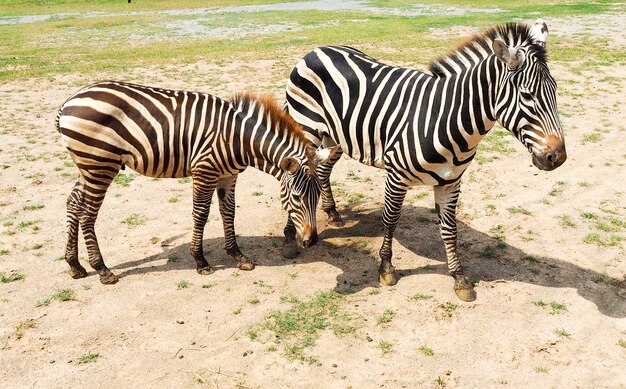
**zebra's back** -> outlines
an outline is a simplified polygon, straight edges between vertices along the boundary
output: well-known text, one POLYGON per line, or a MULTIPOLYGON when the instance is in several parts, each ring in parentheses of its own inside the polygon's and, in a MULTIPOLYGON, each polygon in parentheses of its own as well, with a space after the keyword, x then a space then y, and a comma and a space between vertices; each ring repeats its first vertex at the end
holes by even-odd
POLYGON ((105 81, 87 87, 79 91, 64 103, 59 112, 57 125, 66 146, 72 153, 74 159, 83 164, 93 161, 106 162, 114 166, 123 163, 141 174, 153 177, 179 177, 188 176, 193 166, 213 148, 220 128, 225 128, 226 123, 214 119, 227 110, 232 110, 230 104, 208 94, 195 92, 170 90, 112 81, 105 81))
MULTIPOLYGON (((287 99, 290 106, 290 114, 310 132, 318 137, 328 136, 342 146, 343 152, 365 164, 381 167, 385 167, 385 155, 402 139, 398 136, 416 121, 420 111, 417 106, 418 101, 412 97, 426 85, 433 82, 432 77, 420 71, 387 65, 372 58, 355 49, 341 46, 328 46, 315 49, 301 60, 291 74, 287 90, 287 99)), ((419 143, 417 139, 412 140, 419 143)))

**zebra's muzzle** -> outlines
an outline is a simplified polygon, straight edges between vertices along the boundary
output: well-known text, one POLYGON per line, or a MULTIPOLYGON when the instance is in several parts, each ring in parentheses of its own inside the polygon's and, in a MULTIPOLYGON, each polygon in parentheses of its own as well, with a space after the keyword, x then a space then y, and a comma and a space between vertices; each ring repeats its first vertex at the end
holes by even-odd
POLYGON ((298 237, 299 242, 302 247, 307 248, 311 247, 317 243, 318 241, 318 235, 316 229, 311 227, 312 226, 305 226, 303 230, 303 232, 302 237, 298 237))
POLYGON ((553 142, 554 146, 548 146, 541 154, 537 154, 533 153, 532 161, 535 166, 540 169, 546 171, 550 171, 555 169, 562 165, 567 159, 567 155, 564 143, 562 139, 557 140, 559 141, 553 142))

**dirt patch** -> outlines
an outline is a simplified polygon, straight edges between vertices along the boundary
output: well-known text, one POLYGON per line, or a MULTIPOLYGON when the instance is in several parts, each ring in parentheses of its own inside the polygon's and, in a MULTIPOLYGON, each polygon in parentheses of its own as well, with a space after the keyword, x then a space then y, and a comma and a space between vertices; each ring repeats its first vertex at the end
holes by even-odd
MULTIPOLYGON (((559 101, 569 158, 563 167, 551 173, 536 171, 523 147, 510 137, 504 139, 514 152, 485 151, 464 176, 459 213, 460 252, 470 278, 477 283, 478 299, 472 303, 459 303, 452 290, 453 280, 446 274, 445 255, 436 225, 431 188, 414 188, 409 192, 394 243, 394 264, 402 276, 397 286, 382 289, 376 281, 384 173, 349 160, 339 161, 333 174, 340 211, 348 222, 343 229, 326 228, 324 213, 318 213, 322 242, 293 261, 281 258, 279 248, 285 216, 277 200, 278 184, 272 177, 250 168, 238 180, 236 228, 243 251, 260 265, 252 272, 239 272, 223 249, 222 224, 215 206, 206 225, 205 245, 208 259, 217 272, 209 276, 198 276, 188 251, 191 234, 191 183, 132 177, 128 185, 112 185, 96 225, 105 261, 121 279, 116 286, 102 286, 92 271, 85 280, 71 280, 62 257, 65 241, 65 201, 77 172, 69 161, 53 125, 57 107, 78 88, 96 80, 76 74, 0 85, 0 196, 2 221, 0 273, 24 275, 22 279, 0 284, 0 379, 6 387, 268 387, 392 387, 623 387, 626 358, 625 240, 611 244, 611 235, 624 237, 624 230, 606 231, 614 219, 625 222, 624 152, 626 67, 622 64, 580 73, 554 59, 550 69, 559 84, 559 101), (350 316, 354 331, 338 337, 330 328, 321 330, 305 361, 287 359, 283 346, 251 339, 247 331, 265 321, 271 312, 291 310, 290 295, 304 301, 321 291, 342 292, 341 313, 350 316), (122 221, 135 212, 144 218, 146 224, 131 228, 122 221)), ((289 64, 274 60, 223 64, 205 62, 181 67, 133 69, 122 76, 127 80, 175 88, 205 90, 224 97, 241 88, 269 90, 282 99, 286 77, 298 58, 289 64)), ((559 31, 577 19, 551 23, 551 31, 559 31)), ((86 253, 81 238, 80 255, 84 264, 86 253)))

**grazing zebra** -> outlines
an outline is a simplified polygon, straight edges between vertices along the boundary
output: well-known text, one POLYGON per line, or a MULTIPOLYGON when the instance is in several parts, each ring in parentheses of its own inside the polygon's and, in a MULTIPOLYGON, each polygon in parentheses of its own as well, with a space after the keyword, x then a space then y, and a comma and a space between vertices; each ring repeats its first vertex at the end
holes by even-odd
POLYGON ((308 248, 317 242, 315 211, 321 190, 314 166, 333 154, 326 150, 316 151, 301 129, 268 95, 238 94, 231 103, 204 93, 169 90, 119 82, 107 81, 88 86, 75 94, 62 105, 57 117, 57 126, 63 141, 80 172, 79 177, 67 201, 67 228, 68 238, 65 256, 72 278, 83 278, 88 274, 78 261, 78 227, 82 228, 91 266, 99 273, 102 284, 116 283, 118 279, 105 265, 98 246, 94 225, 108 187, 120 170, 127 166, 139 173, 151 177, 166 178, 193 177, 193 231, 191 243, 191 253, 196 263, 198 274, 208 274, 212 271, 203 254, 202 240, 213 193, 217 187, 220 211, 223 221, 227 253, 237 261, 239 269, 252 270, 255 266, 238 248, 234 229, 236 176, 250 165, 276 177, 281 183, 281 205, 289 214, 301 245, 308 248))
POLYGON ((509 24, 491 28, 461 44, 457 49, 430 64, 430 73, 386 65, 353 48, 337 46, 319 47, 300 60, 292 72, 287 88, 287 110, 295 120, 303 125, 308 137, 316 144, 328 145, 337 144, 341 147, 328 162, 317 167, 322 186, 322 204, 332 226, 344 225, 336 209, 329 181, 332 168, 343 152, 365 164, 387 170, 383 219, 384 238, 380 253, 379 281, 384 285, 394 285, 397 281, 392 264, 392 239, 407 190, 412 185, 433 185, 441 235, 446 247, 448 268, 455 281, 454 290, 463 301, 475 300, 475 292, 465 276, 457 254, 456 206, 460 191, 460 179, 476 152, 479 142, 497 121, 511 132, 531 152, 534 165, 541 170, 554 170, 567 159, 556 103, 556 84, 547 67, 545 46, 548 34, 547 24, 540 20, 533 25, 509 24))

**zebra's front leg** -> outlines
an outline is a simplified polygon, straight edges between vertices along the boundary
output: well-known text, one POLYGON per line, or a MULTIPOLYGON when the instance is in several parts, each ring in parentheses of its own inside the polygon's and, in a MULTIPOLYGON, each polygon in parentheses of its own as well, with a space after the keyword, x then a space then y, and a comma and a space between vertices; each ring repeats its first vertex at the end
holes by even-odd
POLYGON ((340 159, 343 153, 340 147, 337 146, 337 148, 330 159, 324 163, 319 165, 316 170, 321 183, 322 209, 328 214, 328 225, 334 227, 344 227, 344 222, 336 209, 336 204, 332 192, 330 181, 330 176, 335 163, 340 159))
POLYGON ((237 175, 232 176, 220 179, 217 183, 217 190, 219 202, 220 213, 222 218, 226 245, 225 245, 227 253, 233 257, 237 261, 237 265, 240 270, 253 270, 255 266, 250 259, 241 252, 237 243, 234 227, 235 207, 235 190, 237 175))
POLYGON ((83 266, 78 262, 78 246, 79 218, 80 208, 84 198, 82 182, 77 181, 72 191, 67 199, 67 241, 65 255, 65 259, 70 268, 69 275, 75 279, 83 278, 87 276, 87 272, 83 266))
POLYGON ((444 242, 447 258, 447 262, 450 275, 455 279, 454 291, 461 300, 466 301, 474 301, 476 298, 476 293, 472 285, 464 274, 462 266, 459 260, 457 248, 457 235, 456 206, 460 192, 460 180, 452 184, 441 186, 435 186, 434 189, 436 208, 438 215, 441 236, 444 242))
POLYGON ((207 275, 213 272, 204 256, 203 249, 203 233, 205 225, 207 221, 210 209, 211 201, 218 179, 214 176, 208 175, 199 168, 193 172, 193 229, 190 250, 193 257, 196 263, 197 273, 207 275))
POLYGON ((404 183, 396 179, 389 173, 386 181, 384 211, 383 210, 382 222, 384 233, 383 243, 379 252, 381 263, 379 269, 379 281, 382 286, 392 286, 399 282, 391 261, 392 257, 392 249, 393 235, 395 230, 401 213, 402 205, 406 195, 408 188, 404 183))

